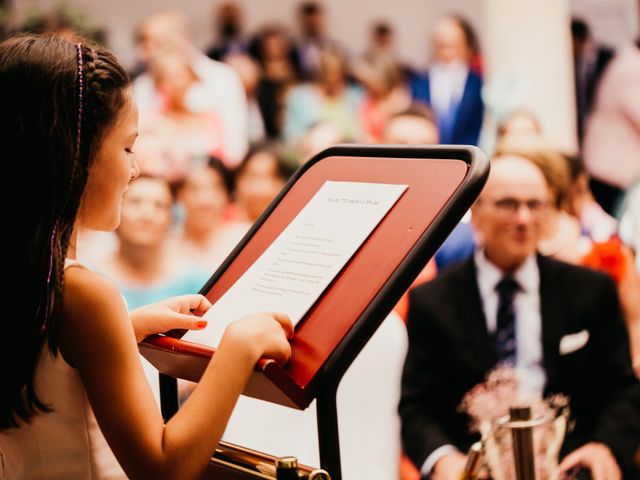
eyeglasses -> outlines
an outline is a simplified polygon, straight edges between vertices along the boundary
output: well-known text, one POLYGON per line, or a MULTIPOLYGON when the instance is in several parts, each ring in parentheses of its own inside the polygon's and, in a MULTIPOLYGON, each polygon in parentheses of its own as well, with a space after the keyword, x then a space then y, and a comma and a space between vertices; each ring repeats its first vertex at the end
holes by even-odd
POLYGON ((492 201, 492 203, 496 210, 505 215, 513 215, 517 214, 521 207, 525 206, 532 215, 540 215, 546 212, 549 205, 546 200, 537 199, 521 200, 509 197, 497 199, 492 201))

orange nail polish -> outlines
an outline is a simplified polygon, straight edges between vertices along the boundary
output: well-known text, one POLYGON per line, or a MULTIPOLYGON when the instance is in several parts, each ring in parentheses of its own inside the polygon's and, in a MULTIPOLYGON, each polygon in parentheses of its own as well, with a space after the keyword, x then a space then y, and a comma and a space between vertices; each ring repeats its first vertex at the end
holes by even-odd
POLYGON ((197 327, 200 328, 204 328, 206 327, 208 322, 205 320, 201 321, 198 321, 197 323, 197 327))

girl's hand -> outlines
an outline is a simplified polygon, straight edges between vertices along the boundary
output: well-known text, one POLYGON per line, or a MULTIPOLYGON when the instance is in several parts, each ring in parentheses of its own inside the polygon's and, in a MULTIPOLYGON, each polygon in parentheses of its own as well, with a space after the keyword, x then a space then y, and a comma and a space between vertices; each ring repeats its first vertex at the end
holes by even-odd
POLYGON ((276 313, 256 313, 235 321, 227 327, 220 343, 220 349, 228 345, 238 352, 243 352, 248 355, 248 359, 251 364, 255 364, 262 357, 270 358, 282 365, 291 357, 291 347, 288 340, 293 337, 294 329, 291 321, 287 315, 276 313))
POLYGON ((137 342, 139 343, 150 335, 161 333, 174 329, 187 329, 191 330, 202 329, 206 327, 207 321, 200 318, 212 305, 202 294, 191 294, 173 297, 162 301, 136 308, 130 312, 131 321, 133 325, 137 342))

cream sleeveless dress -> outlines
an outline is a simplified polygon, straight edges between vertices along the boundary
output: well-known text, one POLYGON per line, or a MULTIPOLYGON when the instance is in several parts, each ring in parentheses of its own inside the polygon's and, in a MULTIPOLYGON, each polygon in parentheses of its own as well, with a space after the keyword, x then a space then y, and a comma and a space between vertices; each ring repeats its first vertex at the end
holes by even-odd
MULTIPOLYGON (((0 480, 85 480, 98 480, 126 479, 126 476, 115 458, 99 428, 78 372, 66 362, 60 353, 53 357, 46 345, 41 354, 34 381, 36 391, 43 402, 53 408, 52 412, 35 415, 30 424, 21 424, 19 428, 0 432, 0 480)), ((64 269, 75 266, 88 268, 75 260, 66 259, 64 269)))

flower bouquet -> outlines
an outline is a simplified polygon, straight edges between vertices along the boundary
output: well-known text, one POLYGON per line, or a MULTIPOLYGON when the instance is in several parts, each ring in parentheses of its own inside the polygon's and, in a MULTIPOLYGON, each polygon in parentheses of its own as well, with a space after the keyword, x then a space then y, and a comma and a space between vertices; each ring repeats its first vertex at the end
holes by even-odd
POLYGON ((470 429, 474 432, 479 432, 482 440, 485 469, 484 474, 496 480, 516 480, 516 474, 512 422, 510 422, 510 411, 513 407, 526 405, 531 410, 531 419, 529 423, 531 430, 533 461, 536 480, 554 480, 559 478, 557 471, 559 452, 567 430, 569 411, 567 398, 561 395, 555 395, 544 399, 538 395, 524 395, 519 392, 517 371, 511 367, 499 366, 489 373, 485 382, 476 386, 467 393, 459 408, 471 417, 470 429))

